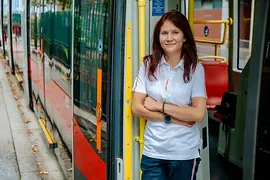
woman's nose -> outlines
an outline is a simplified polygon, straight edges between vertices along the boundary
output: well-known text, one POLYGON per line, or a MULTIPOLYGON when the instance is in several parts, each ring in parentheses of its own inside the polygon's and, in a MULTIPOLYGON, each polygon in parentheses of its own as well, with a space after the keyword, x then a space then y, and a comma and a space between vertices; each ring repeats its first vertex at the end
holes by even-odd
POLYGON ((171 34, 169 33, 167 37, 167 41, 172 41, 173 39, 171 34))

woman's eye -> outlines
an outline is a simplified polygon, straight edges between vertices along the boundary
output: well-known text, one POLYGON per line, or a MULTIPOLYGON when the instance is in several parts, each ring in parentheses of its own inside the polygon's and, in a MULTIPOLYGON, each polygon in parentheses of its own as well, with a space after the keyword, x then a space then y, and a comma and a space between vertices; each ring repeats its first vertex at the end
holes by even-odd
POLYGON ((160 33, 163 35, 167 35, 169 33, 165 32, 160 33))
POLYGON ((173 33, 173 34, 177 34, 180 33, 176 31, 174 32, 173 33))

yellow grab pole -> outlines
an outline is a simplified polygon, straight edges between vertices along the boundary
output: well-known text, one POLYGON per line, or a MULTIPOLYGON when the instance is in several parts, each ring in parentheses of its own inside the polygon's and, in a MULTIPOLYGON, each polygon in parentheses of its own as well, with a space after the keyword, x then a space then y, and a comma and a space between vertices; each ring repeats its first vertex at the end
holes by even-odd
POLYGON ((219 49, 219 45, 215 44, 215 56, 218 56, 219 49))
POLYGON ((145 18, 146 14, 145 10, 146 12, 145 6, 146 8, 146 4, 145 0, 138 0, 138 4, 139 18, 139 53, 140 65, 142 62, 143 58, 145 55, 145 50, 146 52, 145 48, 146 38, 145 34, 146 30, 146 22, 145 18))
MULTIPOLYGON (((140 65, 142 62, 143 58, 145 55, 145 48, 146 38, 145 34, 146 30, 146 19, 145 21, 146 13, 146 1, 144 0, 138 0, 138 4, 139 28, 139 55, 140 65)), ((140 153, 140 158, 141 158, 144 145, 144 138, 145 120, 141 118, 140 119, 140 131, 139 135, 140 153)))
POLYGON ((101 128, 102 124, 101 120, 102 116, 102 84, 102 71, 103 70, 99 69, 97 71, 97 97, 96 114, 96 147, 98 151, 101 151, 101 128))
POLYGON ((188 3, 188 19, 192 32, 194 33, 193 29, 194 31, 194 0, 189 0, 188 3))
POLYGON ((124 159, 125 163, 124 170, 124 179, 127 180, 132 180, 132 163, 132 135, 133 133, 132 120, 131 102, 132 98, 132 51, 131 30, 131 23, 129 22, 127 23, 126 42, 126 61, 125 74, 126 78, 125 89, 125 120, 124 125, 125 123, 124 130, 125 137, 124 150, 125 148, 124 159))

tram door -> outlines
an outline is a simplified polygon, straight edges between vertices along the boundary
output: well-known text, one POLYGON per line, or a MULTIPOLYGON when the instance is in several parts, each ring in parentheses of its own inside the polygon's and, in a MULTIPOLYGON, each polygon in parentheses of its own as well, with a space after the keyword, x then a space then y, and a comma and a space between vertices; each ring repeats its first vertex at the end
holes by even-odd
POLYGON ((247 94, 247 104, 244 147, 243 158, 243 179, 251 180, 256 179, 270 179, 269 170, 264 164, 269 162, 270 158, 270 132, 269 111, 270 87, 269 83, 270 77, 270 53, 269 55, 270 47, 270 15, 269 11, 270 5, 270 1, 255 1, 254 25, 252 49, 252 54, 249 62, 249 70, 247 94))
POLYGON ((109 47, 110 36, 108 35, 111 30, 109 23, 109 19, 111 16, 109 14, 109 9, 111 2, 101 0, 95 1, 79 0, 75 0, 74 13, 74 38, 73 77, 73 129, 73 149, 74 171, 74 179, 96 179, 105 180, 106 178, 107 164, 109 164, 108 154, 109 141, 108 137, 110 120, 108 114, 107 108, 108 104, 108 97, 109 67, 108 51, 109 47))

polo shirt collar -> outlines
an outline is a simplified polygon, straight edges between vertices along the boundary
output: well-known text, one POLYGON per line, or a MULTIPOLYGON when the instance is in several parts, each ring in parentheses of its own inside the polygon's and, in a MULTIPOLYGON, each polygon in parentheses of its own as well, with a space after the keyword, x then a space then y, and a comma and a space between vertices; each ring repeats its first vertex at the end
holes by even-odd
MULTIPOLYGON (((184 69, 184 59, 182 58, 178 64, 174 67, 174 69, 180 67, 183 71, 184 69)), ((161 62, 160 60, 159 65, 161 65, 165 64, 169 65, 166 61, 164 55, 162 55, 161 62)))

